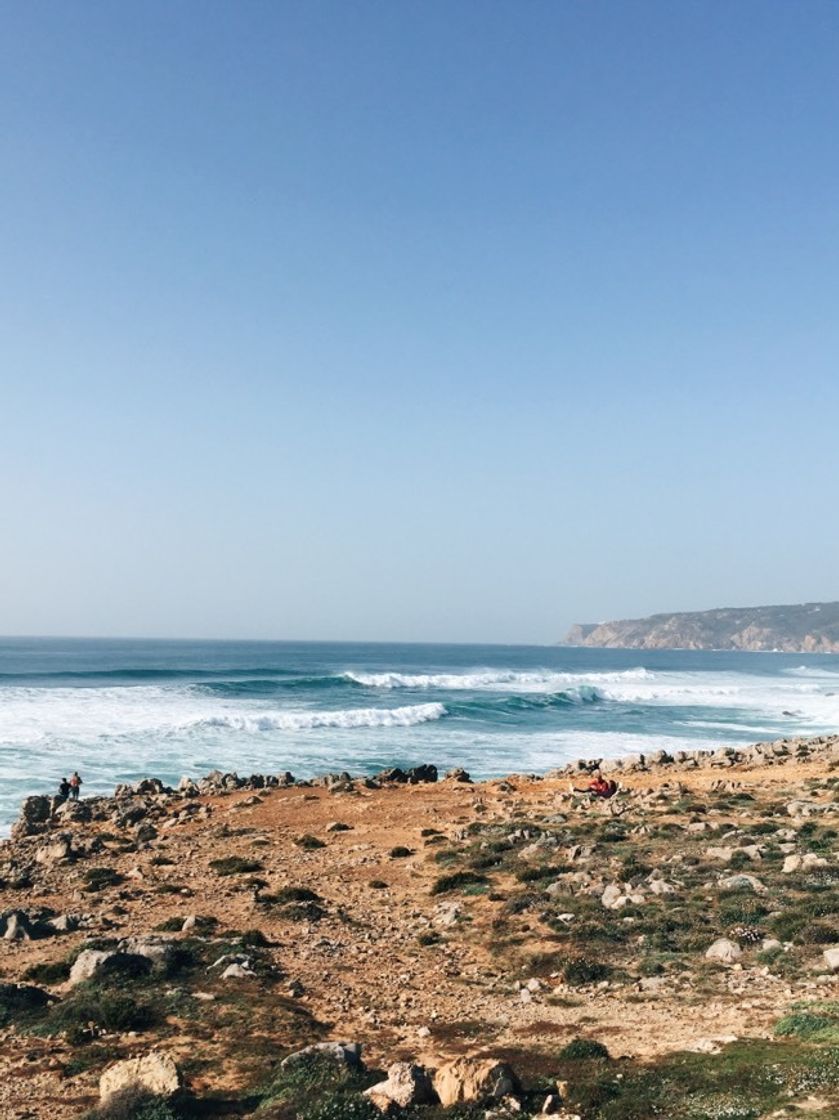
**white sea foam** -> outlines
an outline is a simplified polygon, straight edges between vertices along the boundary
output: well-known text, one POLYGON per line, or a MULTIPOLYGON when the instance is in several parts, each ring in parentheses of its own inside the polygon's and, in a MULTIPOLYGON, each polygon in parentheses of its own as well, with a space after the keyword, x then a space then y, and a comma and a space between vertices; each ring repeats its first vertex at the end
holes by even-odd
POLYGON ((191 725, 191 729, 212 728, 227 728, 245 732, 290 731, 325 728, 364 728, 409 727, 443 718, 448 713, 442 703, 428 703, 387 709, 364 708, 329 711, 298 711, 266 712, 256 715, 230 715, 216 716, 201 720, 191 725))
POLYGON ((370 688, 393 689, 436 689, 448 691, 466 690, 470 691, 559 692, 570 686, 589 684, 595 686, 626 680, 643 680, 654 676, 647 669, 637 668, 620 672, 569 673, 546 670, 527 671, 479 669, 461 673, 438 673, 422 674, 391 672, 375 673, 348 671, 344 674, 347 679, 370 688))

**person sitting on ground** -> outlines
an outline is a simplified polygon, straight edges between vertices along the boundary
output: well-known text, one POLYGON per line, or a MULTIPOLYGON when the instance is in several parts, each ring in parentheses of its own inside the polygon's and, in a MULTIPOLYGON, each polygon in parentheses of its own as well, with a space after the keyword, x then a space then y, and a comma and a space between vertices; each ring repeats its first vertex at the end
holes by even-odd
POLYGON ((605 779, 599 770, 594 772, 588 786, 584 789, 580 789, 572 785, 572 791, 579 793, 586 793, 593 798, 602 798, 607 799, 612 797, 618 791, 617 783, 613 780, 609 780, 605 779))
POLYGON ((58 799, 60 803, 66 801, 70 793, 70 785, 66 777, 63 777, 59 785, 58 794, 58 799))
POLYGON ((77 801, 79 797, 80 788, 82 781, 77 771, 74 771, 69 782, 71 800, 77 801))

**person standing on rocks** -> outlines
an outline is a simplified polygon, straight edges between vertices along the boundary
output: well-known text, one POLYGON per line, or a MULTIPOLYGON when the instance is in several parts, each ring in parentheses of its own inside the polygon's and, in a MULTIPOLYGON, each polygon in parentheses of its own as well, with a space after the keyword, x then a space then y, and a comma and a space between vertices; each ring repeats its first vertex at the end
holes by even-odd
POLYGON ((71 800, 76 801, 79 799, 80 787, 83 783, 77 771, 74 771, 69 781, 69 794, 71 800))
POLYGON ((66 777, 62 777, 58 789, 58 793, 52 798, 51 805, 51 812, 55 812, 60 805, 67 801, 71 787, 66 777))

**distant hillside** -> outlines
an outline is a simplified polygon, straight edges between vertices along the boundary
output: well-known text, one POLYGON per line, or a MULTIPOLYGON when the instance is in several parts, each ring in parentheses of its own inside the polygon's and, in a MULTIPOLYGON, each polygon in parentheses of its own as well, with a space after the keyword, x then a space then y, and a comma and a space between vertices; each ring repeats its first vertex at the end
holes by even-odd
POLYGON ((564 644, 579 646, 650 649, 691 649, 839 653, 839 602, 744 608, 725 608, 699 612, 682 612, 655 615, 642 619, 573 625, 564 644))

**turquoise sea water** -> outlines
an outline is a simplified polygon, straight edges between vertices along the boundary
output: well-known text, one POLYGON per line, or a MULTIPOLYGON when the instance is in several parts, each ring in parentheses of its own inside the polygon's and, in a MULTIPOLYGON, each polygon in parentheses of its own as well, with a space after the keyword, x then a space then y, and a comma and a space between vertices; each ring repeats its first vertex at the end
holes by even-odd
POLYGON ((24 794, 53 791, 63 774, 78 768, 85 781, 84 793, 110 792, 115 783, 152 775, 174 783, 183 774, 197 776, 217 767, 246 773, 290 770, 300 778, 335 769, 367 774, 388 765, 434 762, 441 770, 460 764, 479 777, 544 770, 577 756, 606 757, 663 747, 678 749, 836 730, 839 725, 839 657, 675 651, 614 651, 557 647, 32 639, 0 639, 0 826, 9 824, 24 794))

